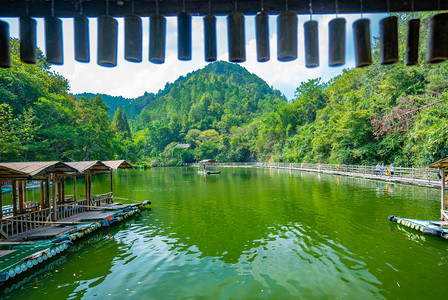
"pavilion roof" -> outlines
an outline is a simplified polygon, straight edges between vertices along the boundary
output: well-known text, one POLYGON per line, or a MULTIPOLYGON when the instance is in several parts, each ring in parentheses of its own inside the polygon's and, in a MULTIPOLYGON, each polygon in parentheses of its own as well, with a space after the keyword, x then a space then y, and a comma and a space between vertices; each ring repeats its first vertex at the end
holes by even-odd
MULTIPOLYGON (((56 161, 43 161, 41 162, 18 162, 0 163, 0 166, 11 170, 17 173, 17 177, 9 176, 9 178, 24 178, 22 174, 26 174, 29 177, 36 178, 40 177, 45 174, 52 173, 73 173, 78 171, 74 168, 62 162, 56 161)), ((12 175, 11 171, 7 172, 12 175)))
POLYGON ((448 157, 441 159, 429 165, 430 168, 444 168, 448 169, 448 157))
POLYGON ((23 172, 17 171, 8 167, 0 165, 0 178, 4 179, 11 178, 28 178, 29 176, 28 174, 23 172))
POLYGON ((111 171, 111 168, 107 166, 102 162, 98 160, 96 161, 89 161, 71 162, 67 162, 66 164, 76 169, 79 173, 83 173, 87 171, 90 171, 95 173, 99 173, 111 171))
POLYGON ((102 163, 113 170, 122 169, 129 169, 133 168, 132 165, 125 160, 113 160, 111 161, 102 161, 102 163))

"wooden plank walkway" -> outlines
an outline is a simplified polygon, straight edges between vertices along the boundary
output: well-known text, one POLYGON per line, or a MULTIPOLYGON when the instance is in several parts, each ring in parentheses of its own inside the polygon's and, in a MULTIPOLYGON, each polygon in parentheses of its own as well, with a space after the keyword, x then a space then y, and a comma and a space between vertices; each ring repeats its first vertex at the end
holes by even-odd
POLYGON ((423 186, 428 187, 441 188, 441 181, 430 180, 413 178, 407 178, 396 176, 391 176, 371 174, 367 174, 351 172, 342 171, 324 170, 305 168, 294 167, 276 166, 244 165, 220 165, 220 167, 227 167, 234 168, 232 167, 251 168, 276 169, 300 171, 329 174, 342 176, 357 177, 372 180, 386 181, 388 182, 409 184, 423 186))

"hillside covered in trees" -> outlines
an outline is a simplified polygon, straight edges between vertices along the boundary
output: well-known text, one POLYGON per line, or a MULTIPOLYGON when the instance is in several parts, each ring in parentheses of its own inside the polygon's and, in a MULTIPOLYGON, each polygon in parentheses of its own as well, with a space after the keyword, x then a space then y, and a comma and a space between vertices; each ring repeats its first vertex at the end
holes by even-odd
MULTIPOLYGON (((33 160, 56 159, 68 160, 121 158, 154 165, 178 165, 206 158, 214 158, 220 161, 274 161, 360 164, 393 163, 404 166, 425 165, 448 155, 448 63, 425 65, 427 26, 431 13, 423 13, 413 16, 422 19, 420 46, 420 63, 415 66, 405 66, 402 61, 394 65, 379 66, 379 44, 374 45, 374 64, 368 68, 344 70, 343 74, 327 82, 322 82, 319 78, 300 83, 292 100, 288 102, 279 92, 272 89, 263 80, 236 64, 216 62, 180 78, 157 93, 147 93, 135 99, 85 94, 77 98, 69 94, 67 80, 49 71, 49 67, 42 59, 37 66, 22 65, 17 58, 17 42, 13 40, 14 56, 14 67, 7 70, 0 70, 0 91, 1 95, 0 118, 0 152, 2 160, 33 160), (101 98, 106 99, 115 116, 106 114, 108 107, 101 98)), ((406 23, 411 15, 399 14, 400 56, 403 60, 406 44, 406 23)))

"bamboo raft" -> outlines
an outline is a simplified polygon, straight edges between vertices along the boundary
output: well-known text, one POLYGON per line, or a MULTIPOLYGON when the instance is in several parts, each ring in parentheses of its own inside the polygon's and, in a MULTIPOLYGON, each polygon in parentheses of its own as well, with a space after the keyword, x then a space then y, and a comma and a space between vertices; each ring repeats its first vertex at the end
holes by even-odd
POLYGON ((0 286, 13 279, 26 274, 30 274, 32 270, 37 270, 36 266, 45 264, 62 253, 77 242, 83 237, 103 227, 107 227, 121 221, 141 212, 139 208, 150 204, 150 201, 147 200, 139 203, 126 205, 115 203, 92 208, 92 210, 67 218, 60 222, 45 222, 46 226, 27 231, 0 242, 0 286))
POLYGON ((389 221, 394 222, 407 227, 421 232, 425 235, 430 235, 443 238, 448 240, 448 222, 444 221, 436 220, 422 220, 403 218, 395 216, 389 216, 389 221))
POLYGON ((429 164, 429 168, 439 169, 439 177, 441 188, 441 195, 440 220, 422 220, 406 218, 403 218, 395 216, 388 216, 389 221, 394 222, 413 229, 420 231, 426 235, 430 235, 443 238, 448 240, 448 204, 446 192, 446 188, 448 181, 448 156, 435 162, 430 165, 429 164))

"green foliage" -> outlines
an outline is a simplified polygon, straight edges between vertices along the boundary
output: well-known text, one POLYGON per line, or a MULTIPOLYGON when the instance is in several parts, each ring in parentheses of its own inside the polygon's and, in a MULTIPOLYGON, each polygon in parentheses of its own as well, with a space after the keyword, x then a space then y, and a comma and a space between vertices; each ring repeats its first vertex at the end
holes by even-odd
POLYGON ((11 40, 12 55, 12 68, 0 70, 0 157, 1 161, 40 160, 78 160, 113 159, 120 149, 116 142, 118 138, 112 128, 107 111, 108 107, 98 95, 90 99, 83 97, 78 99, 68 93, 68 81, 61 76, 49 70, 49 65, 44 59, 42 52, 38 49, 38 61, 36 65, 24 64, 19 60, 19 44, 17 40, 11 40))
POLYGON ((131 133, 128 121, 127 120, 126 113, 121 111, 121 110, 119 106, 115 112, 112 123, 112 126, 123 139, 131 139, 131 133))
MULTIPOLYGON (((391 66, 379 66, 379 44, 373 44, 375 62, 370 68, 348 69, 325 84, 318 78, 300 84, 292 101, 288 103, 282 95, 268 86, 265 82, 239 65, 222 62, 216 62, 180 78, 155 94, 147 93, 137 99, 128 99, 103 96, 115 112, 112 123, 107 112, 109 108, 99 95, 87 95, 76 98, 68 93, 68 83, 64 78, 49 71, 49 65, 40 58, 37 65, 25 65, 18 62, 18 42, 13 40, 13 68, 0 70, 0 159, 5 160, 27 159, 32 160, 54 159, 69 160, 104 159, 119 157, 145 165, 181 165, 206 158, 226 162, 265 161, 311 162, 357 164, 375 164, 380 161, 406 166, 425 165, 448 155, 448 63, 429 65, 424 63, 427 34, 426 29, 431 13, 420 13, 413 16, 422 19, 420 62, 417 66, 404 66, 403 61, 391 66)), ((406 36, 406 22, 411 18, 411 14, 399 14, 400 57, 404 57, 406 36)))

